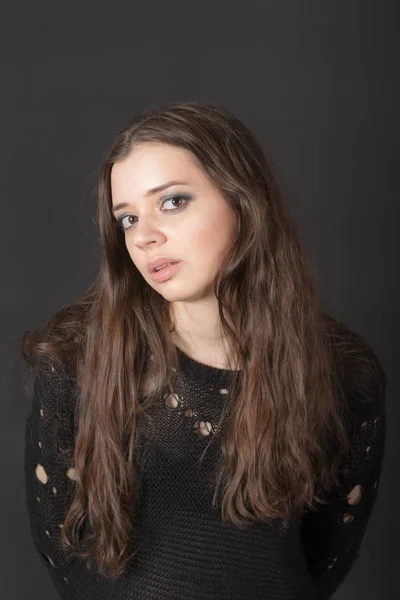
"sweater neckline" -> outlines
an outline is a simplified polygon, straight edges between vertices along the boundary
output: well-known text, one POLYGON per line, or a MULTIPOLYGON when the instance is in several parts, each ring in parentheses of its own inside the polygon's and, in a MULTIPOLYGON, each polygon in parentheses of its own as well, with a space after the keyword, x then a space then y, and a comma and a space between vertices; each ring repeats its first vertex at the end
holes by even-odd
POLYGON ((195 377, 200 379, 207 378, 211 379, 220 378, 225 379, 232 375, 236 371, 229 369, 225 369, 208 365, 197 361, 189 356, 184 352, 177 346, 176 346, 180 360, 182 364, 183 371, 188 372, 195 377))

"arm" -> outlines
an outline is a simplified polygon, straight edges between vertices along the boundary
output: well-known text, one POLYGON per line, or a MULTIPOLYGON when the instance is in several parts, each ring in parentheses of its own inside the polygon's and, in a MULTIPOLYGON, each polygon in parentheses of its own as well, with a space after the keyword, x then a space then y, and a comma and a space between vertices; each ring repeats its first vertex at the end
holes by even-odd
POLYGON ((361 386, 361 393, 353 396, 354 403, 353 416, 351 424, 351 442, 354 450, 341 469, 341 486, 332 490, 325 498, 330 504, 318 507, 317 512, 307 513, 303 518, 301 534, 310 573, 320 593, 321 600, 330 599, 350 570, 360 554, 360 549, 377 496, 385 448, 386 428, 385 400, 386 380, 385 375, 378 361, 377 368, 367 384, 361 386))
POLYGON ((25 455, 24 466, 26 499, 32 538, 34 547, 61 597, 65 597, 68 584, 68 576, 76 559, 67 555, 60 542, 60 529, 71 501, 74 487, 73 471, 68 471, 72 466, 74 428, 71 412, 71 401, 73 390, 70 379, 62 369, 48 366, 42 368, 35 381, 31 406, 25 427, 25 455))

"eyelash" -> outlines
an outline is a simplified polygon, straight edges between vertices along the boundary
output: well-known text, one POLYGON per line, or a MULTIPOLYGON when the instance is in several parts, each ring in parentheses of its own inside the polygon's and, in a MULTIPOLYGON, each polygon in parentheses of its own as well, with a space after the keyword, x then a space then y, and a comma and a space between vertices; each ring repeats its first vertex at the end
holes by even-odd
MULTIPOLYGON (((177 208, 174 208, 166 212, 172 212, 176 211, 183 210, 186 206, 191 200, 192 198, 188 196, 184 195, 174 195, 167 198, 161 199, 161 205, 163 206, 165 202, 177 199, 182 199, 185 201, 184 205, 177 208)), ((129 227, 124 227, 122 224, 123 219, 130 216, 136 216, 134 215, 125 214, 117 218, 115 224, 118 230, 125 231, 131 229, 132 225, 129 227)))

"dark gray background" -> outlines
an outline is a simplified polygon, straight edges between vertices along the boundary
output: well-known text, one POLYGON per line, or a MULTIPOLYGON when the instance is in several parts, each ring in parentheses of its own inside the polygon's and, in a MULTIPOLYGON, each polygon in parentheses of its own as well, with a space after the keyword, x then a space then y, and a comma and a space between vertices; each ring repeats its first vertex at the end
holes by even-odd
POLYGON ((297 0, 229 2, 159 2, 117 4, 41 2, 3 4, 0 16, 1 212, 1 415, 1 598, 5 600, 49 600, 56 597, 52 584, 34 552, 28 528, 23 482, 23 428, 28 405, 20 383, 21 363, 17 343, 23 330, 37 327, 56 310, 85 291, 99 266, 99 245, 95 233, 95 199, 93 193, 98 165, 118 128, 147 106, 168 102, 198 99, 216 101, 243 119, 275 161, 289 203, 315 264, 324 307, 366 337, 379 356, 388 376, 387 410, 388 426, 387 448, 379 495, 357 563, 334 598, 340 600, 395 598, 399 527, 399 426, 398 325, 399 319, 397 181, 399 153, 398 28, 395 2, 297 0))

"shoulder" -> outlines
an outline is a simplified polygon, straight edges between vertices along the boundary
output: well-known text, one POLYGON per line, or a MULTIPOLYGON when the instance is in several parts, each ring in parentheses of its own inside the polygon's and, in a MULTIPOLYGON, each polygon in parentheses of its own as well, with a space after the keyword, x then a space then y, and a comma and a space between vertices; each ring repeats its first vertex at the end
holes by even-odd
POLYGON ((41 430, 46 427, 50 427, 54 428, 56 423, 58 429, 64 425, 70 428, 75 420, 76 409, 79 392, 76 379, 69 367, 59 361, 41 360, 32 374, 31 402, 28 419, 33 427, 40 427, 41 430))
POLYGON ((334 373, 335 383, 339 393, 352 413, 363 419, 370 413, 382 413, 387 382, 386 374, 381 362, 375 350, 362 334, 351 329, 341 321, 329 317, 328 332, 334 366, 334 373))
MULTIPOLYGON (((356 485, 361 483, 368 488, 369 493, 374 494, 381 469, 386 445, 386 374, 377 354, 365 337, 338 321, 332 321, 330 335, 334 366, 335 390, 339 408, 350 446, 349 453, 340 464, 340 468, 345 478, 346 485, 356 485)), ((340 485, 338 492, 342 496, 343 490, 340 485)))
POLYGON ((46 394, 51 394, 57 391, 68 391, 74 389, 76 386, 76 379, 70 367, 64 363, 57 360, 41 360, 33 372, 33 388, 34 392, 38 392, 46 394))

